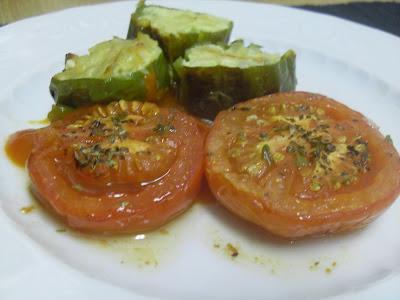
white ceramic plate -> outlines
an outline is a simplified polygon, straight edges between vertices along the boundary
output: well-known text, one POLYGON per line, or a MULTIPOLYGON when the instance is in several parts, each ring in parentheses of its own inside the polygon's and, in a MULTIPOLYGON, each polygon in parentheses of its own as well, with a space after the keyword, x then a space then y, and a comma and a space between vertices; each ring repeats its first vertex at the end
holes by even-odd
MULTIPOLYGON (((185 215, 162 230, 148 235, 129 236, 122 238, 83 237, 69 231, 63 232, 64 226, 56 222, 37 207, 30 214, 24 214, 19 210, 34 203, 27 190, 28 180, 24 171, 12 165, 2 152, 0 156, 0 299, 180 299, 306 299, 332 297, 343 299, 397 299, 400 294, 400 236, 397 229, 400 225, 400 202, 394 204, 381 218, 364 230, 346 235, 293 243, 278 242, 266 237, 260 230, 239 220, 216 204, 196 205, 185 215), (239 248, 239 256, 232 260, 225 248, 229 242, 239 248)), ((233 37, 261 44, 269 51, 283 51, 288 48, 294 48, 298 55, 298 89, 326 94, 343 102, 366 115, 379 125, 384 134, 391 134, 399 150, 400 136, 399 123, 400 109, 400 39, 385 33, 339 19, 284 7, 235 2, 194 1, 163 1, 163 5, 193 9, 231 18, 235 23, 233 37)), ((115 36, 125 37, 130 15, 135 6, 132 1, 111 4, 78 8, 25 20, 0 28, 0 139, 3 144, 9 134, 20 129, 38 126, 30 121, 44 118, 52 103, 48 90, 50 76, 63 68, 64 54, 68 52, 84 53, 91 45, 115 36)))

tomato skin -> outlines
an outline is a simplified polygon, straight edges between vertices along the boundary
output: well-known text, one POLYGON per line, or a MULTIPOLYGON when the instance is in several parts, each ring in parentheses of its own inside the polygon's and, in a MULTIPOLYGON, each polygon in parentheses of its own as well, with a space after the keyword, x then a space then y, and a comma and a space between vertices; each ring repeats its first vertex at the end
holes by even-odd
POLYGON ((358 119, 357 125, 369 141, 370 154, 372 158, 370 165, 371 170, 361 175, 357 182, 343 187, 336 192, 322 189, 317 192, 306 192, 314 198, 306 199, 299 198, 300 193, 292 191, 296 186, 293 182, 299 181, 298 177, 299 172, 290 159, 283 161, 272 169, 266 176, 269 180, 263 181, 262 177, 252 181, 245 181, 228 158, 225 151, 228 143, 224 135, 235 130, 229 118, 236 112, 226 111, 220 113, 217 117, 206 142, 207 157, 206 162, 206 177, 214 196, 230 211, 244 219, 260 226, 278 236, 291 239, 301 238, 307 236, 317 236, 331 233, 348 231, 363 227, 375 219, 387 209, 400 194, 400 158, 395 148, 391 144, 386 142, 380 133, 368 123, 367 119, 360 114, 335 101, 320 95, 298 92, 277 94, 247 101, 237 106, 235 111, 239 110, 244 107, 260 107, 264 105, 283 103, 308 103, 324 108, 334 118, 344 124, 346 118, 358 119), (290 181, 281 192, 272 174, 282 173, 287 170, 286 178, 290 181), (266 193, 261 194, 256 190, 261 186, 257 181, 273 188, 260 189, 266 193))
MULTIPOLYGON (((96 182, 86 185, 82 182, 84 189, 73 188, 75 177, 70 176, 71 172, 76 173, 73 160, 63 150, 63 140, 60 136, 67 125, 88 112, 82 110, 82 113, 73 113, 63 121, 55 123, 49 128, 41 133, 27 161, 27 167, 32 184, 32 191, 43 204, 53 211, 71 227, 83 231, 105 233, 132 233, 152 230, 161 226, 189 208, 200 189, 203 173, 204 141, 206 133, 204 129, 199 127, 197 120, 181 112, 174 110, 160 109, 162 116, 172 116, 175 132, 161 136, 176 142, 177 146, 177 153, 167 172, 163 172, 161 177, 148 182, 142 182, 137 188, 128 183, 115 189, 106 185, 99 189, 93 188, 96 182)), ((150 124, 148 128, 143 128, 144 132, 154 132, 154 124, 150 124)), ((123 175, 120 179, 130 178, 123 175)), ((140 131, 135 136, 143 135, 140 131)))

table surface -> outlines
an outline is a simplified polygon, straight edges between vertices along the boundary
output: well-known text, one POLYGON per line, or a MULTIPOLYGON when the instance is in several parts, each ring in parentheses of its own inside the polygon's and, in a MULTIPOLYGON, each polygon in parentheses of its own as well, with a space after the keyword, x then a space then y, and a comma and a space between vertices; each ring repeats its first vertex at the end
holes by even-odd
MULTIPOLYGON (((253 2, 260 2, 294 6, 304 9, 332 15, 350 20, 400 36, 400 0, 318 0, 253 0, 253 2)), ((117 1, 119 0, 16 0, 0 0, 0 26, 28 17, 75 6, 86 5, 117 1)))

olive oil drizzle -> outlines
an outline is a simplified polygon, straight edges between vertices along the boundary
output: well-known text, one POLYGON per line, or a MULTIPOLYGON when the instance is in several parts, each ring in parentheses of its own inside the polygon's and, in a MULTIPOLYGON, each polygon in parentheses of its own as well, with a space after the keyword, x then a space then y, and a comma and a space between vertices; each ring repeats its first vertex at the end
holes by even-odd
MULTIPOLYGON (((143 103, 135 102, 127 103, 124 99, 118 102, 114 102, 104 107, 99 106, 92 115, 88 115, 67 127, 72 130, 65 136, 70 136, 76 134, 77 129, 87 132, 88 137, 97 137, 102 140, 94 144, 86 143, 78 143, 72 145, 73 155, 77 168, 88 168, 91 170, 95 170, 97 166, 102 165, 112 169, 118 169, 118 160, 125 160, 127 156, 136 153, 128 147, 123 145, 132 144, 128 136, 126 124, 135 125, 139 125, 144 120, 143 115, 157 115, 159 110, 156 105, 149 103, 143 103)), ((135 141, 139 146, 138 151, 146 151, 148 146, 145 142, 135 141)), ((160 125, 157 131, 153 130, 155 132, 160 132, 162 128, 164 131, 175 131, 175 128, 171 125, 165 130, 166 125, 160 125)))
MULTIPOLYGON (((304 104, 297 105, 287 104, 275 104, 263 109, 263 113, 256 114, 248 112, 247 107, 235 106, 230 110, 244 113, 243 118, 248 122, 252 122, 250 126, 260 125, 263 131, 257 135, 259 141, 255 150, 260 152, 259 163, 255 160, 241 169, 253 176, 259 176, 262 169, 261 161, 269 168, 273 168, 275 164, 285 159, 285 152, 293 158, 294 163, 309 183, 309 191, 318 192, 326 185, 332 189, 337 190, 344 186, 349 185, 357 181, 359 175, 369 171, 371 159, 368 147, 368 142, 360 135, 356 135, 352 138, 334 135, 332 131, 344 130, 344 125, 339 122, 327 123, 324 109, 304 104), (276 138, 284 140, 283 148, 274 146, 276 138), (268 128, 262 128, 263 124, 267 124, 268 128)), ((237 133, 233 143, 229 150, 230 157, 234 159, 240 159, 243 148, 249 145, 249 134, 244 130, 237 133)))

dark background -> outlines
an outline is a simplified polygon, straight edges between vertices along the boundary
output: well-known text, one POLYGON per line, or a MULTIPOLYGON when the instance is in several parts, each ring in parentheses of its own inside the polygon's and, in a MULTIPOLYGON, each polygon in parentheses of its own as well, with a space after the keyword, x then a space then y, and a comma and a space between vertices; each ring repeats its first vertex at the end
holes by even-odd
POLYGON ((335 5, 313 6, 296 6, 299 8, 321 13, 332 15, 363 24, 372 27, 400 36, 400 3, 389 2, 385 3, 379 2, 371 3, 354 3, 335 5))

